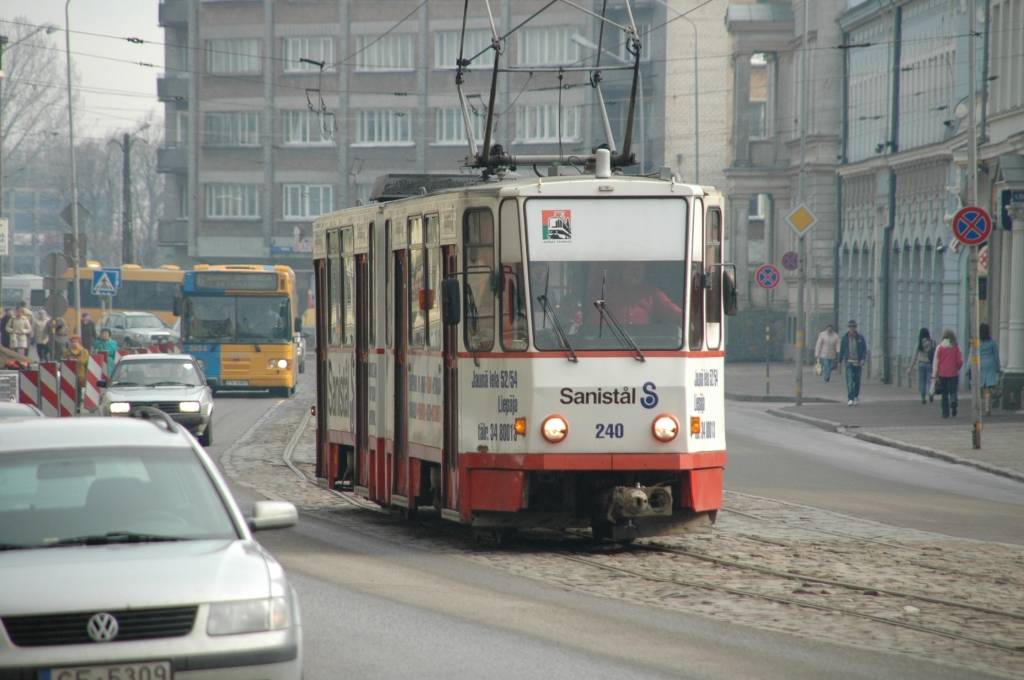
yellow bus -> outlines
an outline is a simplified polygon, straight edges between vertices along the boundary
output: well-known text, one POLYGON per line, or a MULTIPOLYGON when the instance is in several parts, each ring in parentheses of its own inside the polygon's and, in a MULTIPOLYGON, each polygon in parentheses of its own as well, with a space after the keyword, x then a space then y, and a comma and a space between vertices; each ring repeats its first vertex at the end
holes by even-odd
MULTIPOLYGON (((144 311, 153 313, 170 328, 174 325, 178 318, 174 311, 174 299, 179 294, 184 272, 178 266, 166 265, 156 268, 147 268, 134 264, 121 265, 121 287, 114 296, 108 297, 92 295, 92 272, 103 267, 100 263, 91 259, 86 266, 78 268, 82 311, 89 314, 98 323, 104 314, 116 311, 144 311)), ((62 278, 67 281, 66 292, 69 309, 64 315, 65 321, 71 327, 75 327, 74 292, 73 284, 74 270, 68 267, 62 278)))
POLYGON ((181 339, 183 350, 200 361, 207 378, 215 388, 267 389, 272 393, 287 397, 294 392, 297 381, 297 334, 301 323, 297 318, 295 274, 291 268, 281 265, 196 265, 193 270, 185 272, 178 306, 181 317, 181 339))

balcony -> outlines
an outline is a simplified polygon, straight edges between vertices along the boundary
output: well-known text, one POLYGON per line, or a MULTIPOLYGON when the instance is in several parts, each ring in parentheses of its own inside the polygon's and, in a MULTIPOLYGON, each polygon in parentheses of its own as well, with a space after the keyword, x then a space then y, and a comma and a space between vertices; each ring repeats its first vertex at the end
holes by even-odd
POLYGON ((162 173, 185 173, 187 168, 187 149, 183 146, 175 146, 173 147, 160 147, 157 151, 157 172, 162 173))
POLYGON ((163 219, 158 222, 158 244, 163 246, 182 245, 187 245, 188 225, 188 220, 183 219, 163 219))
POLYGON ((179 77, 159 76, 157 82, 157 92, 158 100, 162 102, 187 102, 190 79, 179 77))
POLYGON ((158 17, 158 24, 162 27, 183 27, 187 25, 188 17, 188 8, 189 4, 187 0, 162 0, 159 6, 158 17))

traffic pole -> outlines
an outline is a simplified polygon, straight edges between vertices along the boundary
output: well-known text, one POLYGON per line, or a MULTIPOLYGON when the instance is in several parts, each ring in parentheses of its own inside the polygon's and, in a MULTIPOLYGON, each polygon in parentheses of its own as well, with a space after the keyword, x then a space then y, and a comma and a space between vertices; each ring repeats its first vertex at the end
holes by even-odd
MULTIPOLYGON (((980 314, 978 294, 978 251, 981 244, 971 245, 969 255, 968 298, 971 310, 971 356, 969 369, 971 380, 972 414, 973 418, 972 435, 972 448, 981 449, 982 421, 981 388, 980 383, 980 314)), ((976 0, 970 0, 968 13, 969 35, 968 53, 969 57, 969 78, 968 89, 970 97, 968 111, 968 193, 970 205, 978 206, 977 167, 976 88, 976 56, 975 52, 976 16, 976 0)))

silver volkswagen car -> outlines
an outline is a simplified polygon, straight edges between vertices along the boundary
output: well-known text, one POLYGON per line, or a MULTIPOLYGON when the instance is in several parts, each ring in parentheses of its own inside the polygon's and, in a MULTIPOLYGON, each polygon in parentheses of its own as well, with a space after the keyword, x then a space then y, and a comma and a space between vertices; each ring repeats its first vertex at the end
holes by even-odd
POLYGON ((252 531, 295 525, 296 507, 282 502, 256 502, 251 517, 244 518, 213 462, 183 429, 159 411, 145 409, 145 418, 107 419, 94 418, 26 419, 5 422, 0 435, 0 677, 58 680, 164 680, 258 678, 270 680, 300 679, 302 670, 300 617, 296 596, 280 564, 252 537, 252 531))
POLYGON ((100 401, 99 414, 105 416, 125 416, 144 406, 154 407, 165 412, 175 421, 185 426, 196 435, 202 445, 209 446, 214 442, 212 422, 214 405, 211 390, 194 358, 186 354, 139 354, 123 356, 117 363, 105 385, 106 389, 100 401))

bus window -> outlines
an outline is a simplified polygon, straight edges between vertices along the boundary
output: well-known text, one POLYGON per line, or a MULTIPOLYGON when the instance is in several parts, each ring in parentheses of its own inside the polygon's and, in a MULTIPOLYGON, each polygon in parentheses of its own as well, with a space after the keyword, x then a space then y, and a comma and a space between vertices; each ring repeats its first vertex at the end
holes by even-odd
POLYGON ((409 323, 410 333, 409 346, 414 347, 425 347, 427 338, 427 315, 429 291, 427 287, 426 270, 426 258, 424 248, 423 218, 417 216, 409 219, 410 234, 409 255, 409 308, 410 312, 409 323))
POLYGON ((437 299, 437 292, 440 288, 441 272, 441 254, 439 242, 439 219, 437 214, 425 216, 427 255, 426 269, 427 273, 427 292, 428 301, 427 308, 428 332, 427 345, 433 349, 440 349, 442 336, 442 321, 440 311, 440 305, 437 299))
POLYGON ((704 208, 702 199, 695 199, 693 209, 693 227, 691 231, 691 242, 690 255, 691 259, 689 325, 689 349, 694 351, 703 349, 704 331, 704 302, 703 285, 704 277, 703 256, 704 226, 703 222, 704 208))
POLYGON ((327 271, 328 280, 326 305, 329 312, 328 344, 336 346, 340 344, 341 338, 340 328, 341 320, 341 299, 340 295, 342 282, 340 247, 340 235, 337 231, 327 233, 327 248, 328 252, 327 271))
POLYGON ((493 216, 490 210, 484 208, 466 211, 464 218, 464 266, 463 298, 464 314, 464 344, 470 352, 486 352, 493 349, 495 329, 495 305, 494 294, 491 284, 494 267, 494 233, 493 216))
POLYGON ((524 286, 524 269, 519 225, 518 206, 515 200, 506 200, 501 204, 500 217, 500 253, 501 277, 500 296, 502 346, 506 351, 524 351, 528 345, 526 314, 526 292, 524 286))
POLYGON ((705 262, 706 270, 710 276, 709 286, 706 291, 705 302, 705 311, 707 327, 707 341, 709 349, 719 349, 721 344, 722 278, 723 274, 721 253, 722 249, 721 236, 721 211, 717 208, 709 208, 706 223, 705 262))

